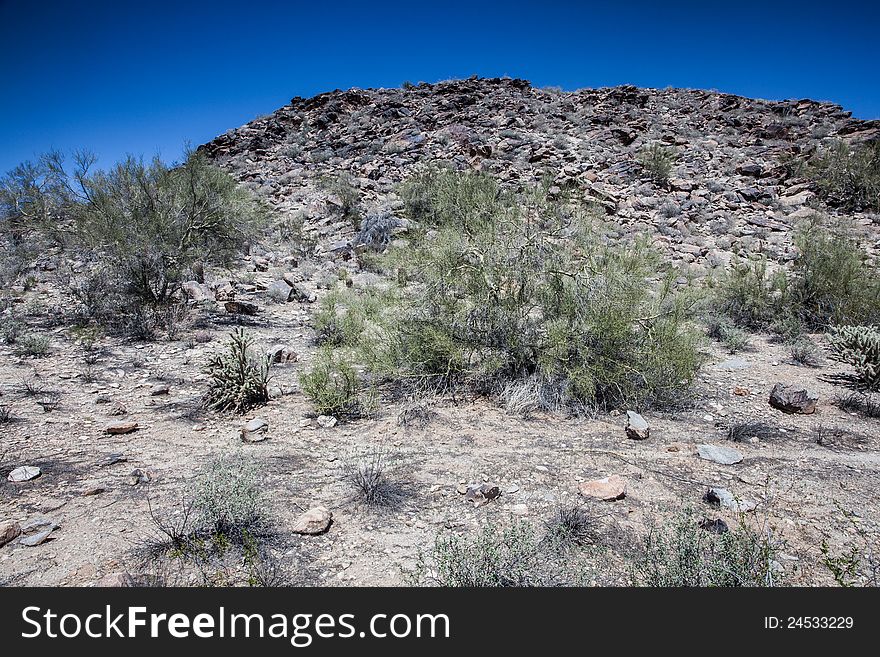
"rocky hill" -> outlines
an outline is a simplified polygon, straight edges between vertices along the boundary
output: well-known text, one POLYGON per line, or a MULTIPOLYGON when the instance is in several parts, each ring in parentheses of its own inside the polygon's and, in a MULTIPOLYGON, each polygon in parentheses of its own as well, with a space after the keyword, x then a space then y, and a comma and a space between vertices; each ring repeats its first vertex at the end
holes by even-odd
MULTIPOLYGON (((510 186, 522 186, 552 175, 555 187, 574 186, 601 206, 621 231, 654 234, 656 246, 697 275, 726 263, 734 252, 762 252, 781 262, 792 256, 790 230, 798 220, 821 208, 812 182, 792 176, 784 164, 786 157, 802 155, 838 138, 852 143, 878 139, 880 122, 856 120, 839 106, 810 100, 764 101, 709 91, 678 89, 644 89, 628 86, 567 92, 534 88, 525 80, 473 78, 392 89, 333 91, 308 99, 296 98, 275 112, 222 135, 200 148, 284 215, 299 215, 326 255, 347 258, 354 232, 332 209, 344 202, 319 183, 330 175, 349 173, 365 207, 396 207, 395 186, 426 162, 443 162, 487 172, 510 186), (667 188, 652 184, 644 175, 636 157, 641 149, 657 142, 674 151, 676 162, 667 188)), ((878 247, 874 217, 858 214, 855 219, 873 234, 868 242, 878 247)))

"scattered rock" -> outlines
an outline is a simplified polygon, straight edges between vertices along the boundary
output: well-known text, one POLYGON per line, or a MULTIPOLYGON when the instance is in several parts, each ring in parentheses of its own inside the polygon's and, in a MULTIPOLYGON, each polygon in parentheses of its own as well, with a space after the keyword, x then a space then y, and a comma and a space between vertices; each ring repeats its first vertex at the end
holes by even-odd
POLYGON ((736 449, 724 446, 715 446, 706 444, 702 444, 697 446, 697 451, 700 458, 724 465, 731 465, 739 463, 743 460, 743 454, 736 449))
POLYGON ((322 505, 308 510, 297 518, 293 524, 292 531, 297 534, 316 535, 326 532, 329 528, 332 522, 332 513, 322 505))
POLYGON ((42 544, 48 539, 55 529, 54 527, 51 527, 24 537, 19 540, 19 544, 29 547, 35 547, 42 544))
POLYGON ((338 422, 337 418, 332 416, 324 415, 319 415, 317 418, 317 422, 320 427, 325 428, 331 428, 336 426, 338 422))
POLYGON ((228 301, 223 305, 228 314, 238 314, 251 316, 257 314, 258 308, 255 304, 243 301, 228 301))
POLYGON ((298 359, 298 354, 289 347, 285 345, 275 345, 269 349, 267 353, 270 363, 280 364, 296 362, 298 359))
POLYGON ((118 421, 108 424, 105 428, 105 433, 111 435, 119 435, 131 433, 138 429, 138 423, 133 421, 118 421))
POLYGON ((640 414, 634 411, 627 410, 627 424, 625 430, 627 436, 632 439, 637 440, 645 440, 649 438, 650 430, 648 423, 640 414))
POLYGON ((170 388, 167 384, 162 383, 156 384, 151 387, 150 394, 152 396, 159 396, 168 395, 170 392, 170 388))
POLYGON ((606 501, 613 501, 621 499, 626 496, 627 488, 627 482, 621 477, 615 474, 604 478, 581 483, 579 486, 579 493, 584 496, 606 501))
POLYGON ((21 528, 18 522, 8 520, 0 522, 0 547, 3 546, 17 538, 21 535, 21 528))
POLYGON ((19 483, 29 481, 39 477, 42 473, 40 468, 36 466, 21 466, 14 469, 7 475, 7 480, 14 483, 19 483))
POLYGON ((295 296, 294 289, 287 281, 282 279, 274 282, 266 288, 266 294, 273 300, 279 303, 286 303, 292 300, 295 296))
POLYGON ((112 402, 107 410, 107 414, 110 416, 121 416, 127 414, 127 409, 125 405, 121 402, 116 401, 112 402))
POLYGON ((474 504, 475 507, 480 507, 497 498, 502 494, 499 486, 486 483, 480 484, 474 483, 466 486, 464 492, 466 499, 474 504))
POLYGON ((722 507, 727 508, 736 512, 746 512, 753 511, 757 505, 753 502, 749 502, 737 499, 731 492, 726 489, 718 487, 710 487, 704 495, 703 500, 708 504, 715 507, 722 507))
POLYGON ((247 422, 241 429, 241 439, 246 442, 260 442, 265 440, 269 425, 267 421, 261 418, 254 418, 247 422))
POLYGON ((769 402, 771 406, 786 413, 792 414, 796 413, 803 414, 811 414, 815 412, 818 401, 818 395, 813 394, 805 389, 801 389, 781 383, 776 383, 770 394, 769 402))

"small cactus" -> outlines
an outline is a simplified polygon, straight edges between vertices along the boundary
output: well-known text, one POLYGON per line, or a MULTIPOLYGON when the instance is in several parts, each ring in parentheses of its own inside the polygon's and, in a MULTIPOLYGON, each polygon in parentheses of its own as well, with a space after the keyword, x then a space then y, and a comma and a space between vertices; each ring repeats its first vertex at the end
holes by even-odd
POLYGON ((231 334, 228 350, 224 353, 213 356, 207 365, 207 374, 211 377, 206 397, 206 406, 221 411, 232 411, 241 414, 268 401, 268 358, 256 356, 251 353, 252 338, 239 328, 231 334))
POLYGON ((832 352, 832 356, 835 360, 849 364, 854 367, 859 382, 869 389, 875 390, 880 389, 880 328, 869 326, 838 326, 832 328, 828 338, 832 352))

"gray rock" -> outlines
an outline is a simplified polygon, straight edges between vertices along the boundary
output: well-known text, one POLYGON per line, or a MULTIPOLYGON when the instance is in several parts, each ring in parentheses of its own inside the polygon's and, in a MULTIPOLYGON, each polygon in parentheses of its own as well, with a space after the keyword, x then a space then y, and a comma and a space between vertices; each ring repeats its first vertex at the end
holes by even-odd
POLYGON ((805 389, 801 389, 781 383, 776 383, 773 388, 770 395, 769 402, 771 406, 786 413, 811 414, 815 412, 818 401, 818 395, 811 393, 805 389))
POLYGON ((738 499, 731 492, 724 488, 716 487, 710 487, 703 497, 705 502, 713 506, 727 508, 736 512, 747 512, 752 511, 757 507, 756 503, 738 499))
POLYGON ((266 288, 266 293, 270 298, 279 303, 286 303, 292 300, 294 293, 294 288, 286 281, 282 279, 274 282, 266 288))
POLYGON ((628 410, 627 413, 628 420, 625 429, 626 435, 630 438, 636 440, 645 440, 649 438, 650 430, 648 423, 640 414, 634 411, 628 410))
POLYGON ((736 449, 724 446, 718 446, 702 444, 697 446, 697 451, 700 458, 724 465, 731 465, 739 463, 743 460, 743 454, 736 449))
POLYGON ((317 422, 320 427, 325 428, 331 428, 336 426, 338 422, 337 418, 331 416, 325 415, 321 415, 317 417, 317 422))
POLYGON ((260 442, 265 440, 269 425, 267 421, 261 418, 254 418, 246 423, 242 428, 240 434, 243 441, 250 442, 260 442))
POLYGON ((745 360, 738 358, 732 358, 715 365, 716 369, 728 371, 733 370, 741 370, 749 368, 750 364, 745 360))
POLYGON ((267 351, 267 355, 271 363, 280 364, 294 362, 298 361, 298 354, 289 347, 285 345, 274 345, 267 351))
POLYGON ((15 483, 19 483, 33 480, 41 475, 41 469, 36 466, 21 466, 14 469, 7 476, 8 481, 15 483))
POLYGON ((54 527, 52 527, 39 532, 24 537, 19 540, 19 544, 29 547, 34 547, 39 545, 46 541, 54 531, 54 527))
POLYGON ((61 526, 50 519, 45 517, 36 517, 21 524, 20 528, 23 535, 28 535, 46 530, 47 529, 57 529, 61 526))
POLYGON ((195 281, 188 281, 183 283, 182 290, 185 296, 189 299, 197 303, 199 302, 212 301, 215 299, 214 293, 207 285, 199 283, 195 281))

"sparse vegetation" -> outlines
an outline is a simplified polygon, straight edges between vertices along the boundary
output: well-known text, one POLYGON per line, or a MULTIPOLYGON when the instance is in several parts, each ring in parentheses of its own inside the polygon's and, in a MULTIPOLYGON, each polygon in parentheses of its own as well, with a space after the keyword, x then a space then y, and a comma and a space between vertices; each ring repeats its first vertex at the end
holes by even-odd
POLYGON ((32 333, 28 333, 23 335, 17 336, 14 346, 15 353, 20 356, 26 356, 40 358, 47 356, 50 352, 51 342, 48 336, 32 333))
POLYGON ((400 505, 406 496, 405 487, 399 482, 392 480, 389 476, 389 470, 392 465, 392 456, 382 449, 371 449, 362 454, 355 454, 348 458, 343 464, 344 477, 355 492, 355 497, 357 501, 369 507, 377 509, 392 509, 400 505))
POLYGON ((790 344, 789 351, 790 357, 794 363, 808 367, 817 367, 821 365, 822 361, 822 354, 821 349, 817 346, 813 340, 806 336, 802 336, 790 344))
POLYGON ((644 171, 656 184, 664 186, 667 185, 675 162, 675 155, 673 150, 658 143, 654 143, 645 147, 639 152, 638 159, 644 171))
POLYGON ((666 587, 768 587, 781 584, 783 574, 777 571, 775 560, 778 550, 778 544, 768 530, 755 531, 747 525, 744 515, 740 514, 738 523, 733 529, 720 533, 710 533, 701 527, 693 510, 685 509, 661 528, 653 527, 644 541, 642 554, 635 562, 633 572, 633 584, 641 586, 666 587))
POLYGON ((675 289, 672 272, 658 273, 659 261, 643 243, 607 246, 582 210, 548 201, 540 191, 519 199, 502 192, 492 180, 479 174, 461 174, 441 169, 418 176, 404 186, 402 193, 412 218, 421 222, 421 232, 388 258, 399 274, 400 288, 395 312, 373 313, 386 320, 369 334, 363 331, 357 341, 359 357, 377 374, 400 381, 442 388, 467 385, 482 393, 499 395, 509 382, 536 377, 540 400, 554 400, 552 405, 673 404, 685 393, 700 361, 697 336, 687 321, 692 297, 675 289))
POLYGON ((816 181, 827 203, 851 210, 880 210, 880 143, 875 142, 868 144, 850 145, 843 141, 836 141, 831 146, 821 149, 799 167, 799 172, 804 173, 816 181))
POLYGON ((311 399, 318 414, 329 415, 345 418, 360 415, 365 409, 361 394, 361 383, 358 375, 344 354, 340 352, 335 353, 330 349, 324 348, 317 354, 315 362, 310 370, 300 376, 300 385, 305 395, 311 399))
POLYGON ((596 522, 587 510, 579 506, 568 506, 557 509, 552 518, 545 523, 547 535, 554 541, 562 545, 585 545, 593 543, 598 539, 596 522))
POLYGON ((205 400, 208 407, 221 411, 232 411, 236 413, 243 413, 268 401, 269 364, 266 356, 253 353, 253 339, 242 329, 238 329, 231 334, 226 352, 213 356, 208 363, 207 372, 210 378, 205 400))
POLYGON ((240 538, 258 531, 264 518, 265 508, 256 465, 239 453, 217 457, 209 461, 197 474, 191 487, 190 493, 197 527, 228 538, 240 538))

